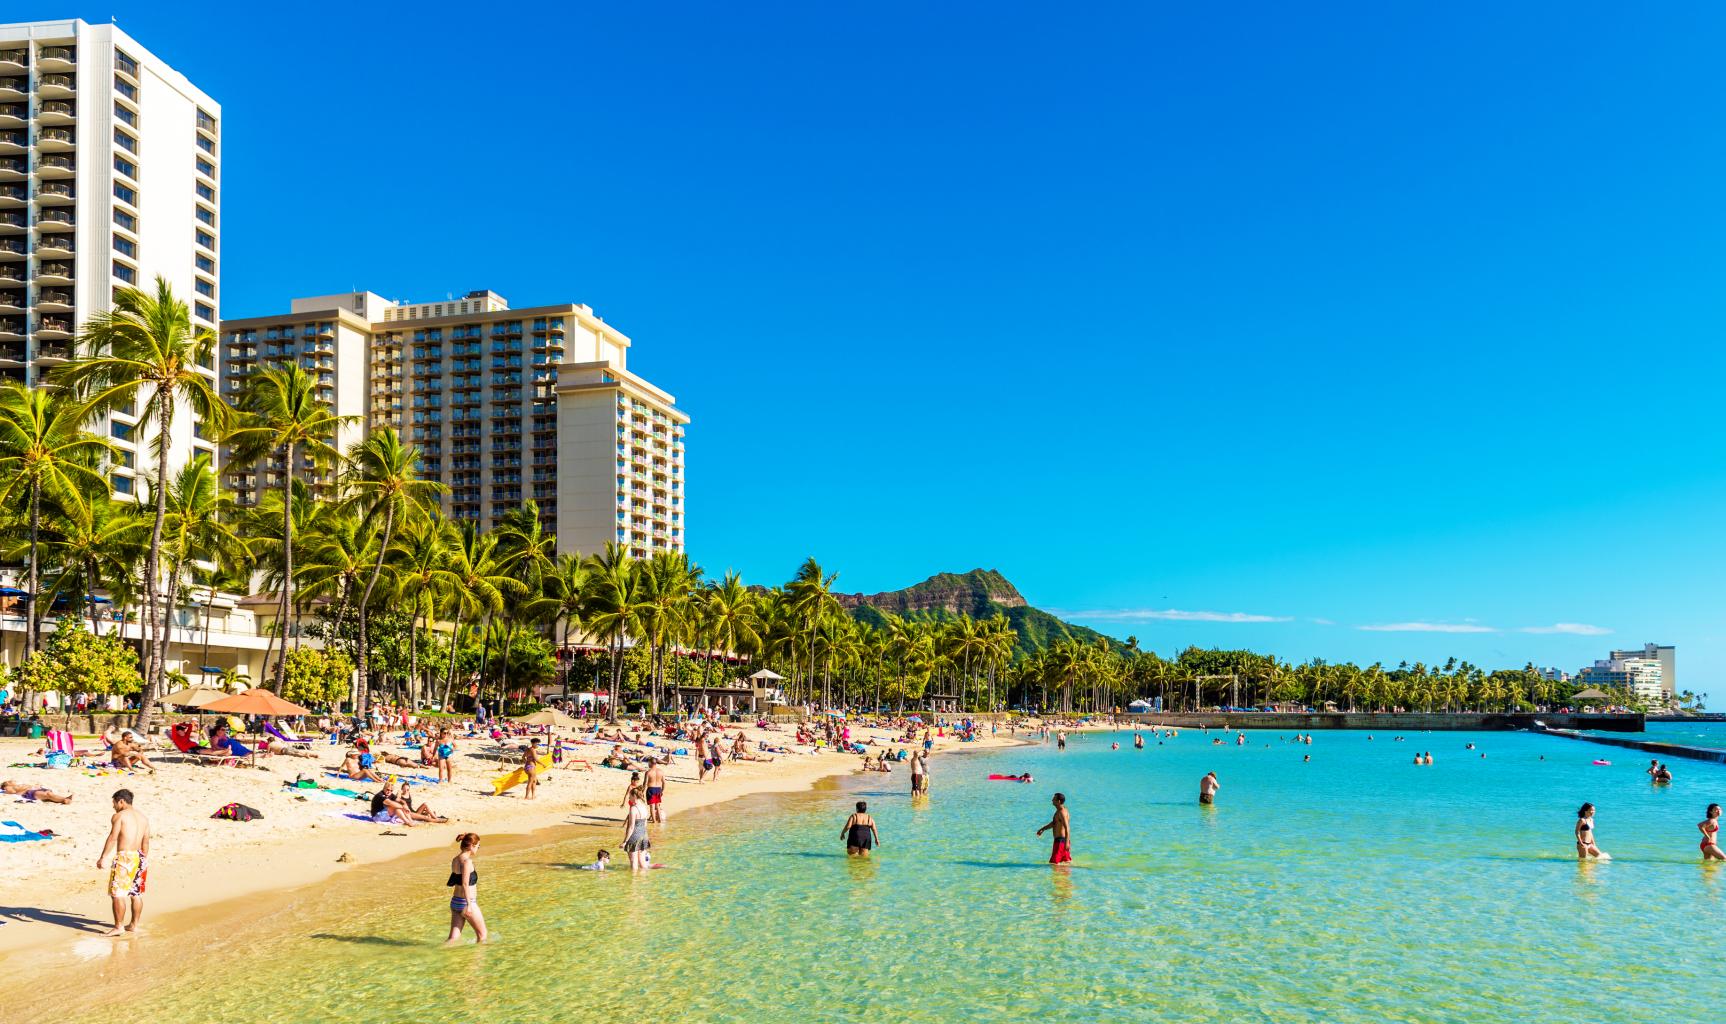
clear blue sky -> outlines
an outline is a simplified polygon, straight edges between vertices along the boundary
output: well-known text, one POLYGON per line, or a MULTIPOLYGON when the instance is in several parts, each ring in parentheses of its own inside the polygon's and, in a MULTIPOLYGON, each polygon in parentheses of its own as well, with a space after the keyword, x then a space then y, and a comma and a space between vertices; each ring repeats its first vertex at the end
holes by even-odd
POLYGON ((812 553, 857 591, 899 587, 939 570, 998 567, 1035 602, 1166 652, 1190 643, 1248 646, 1289 656, 1579 666, 1615 644, 1678 643, 1681 684, 1704 692, 1726 666, 1722 582, 1726 130, 1718 59, 1726 12, 1707 4, 1080 4, 419 4, 176 5, 111 1, 100 9, 13 0, 6 19, 108 15, 219 98, 226 115, 224 311, 237 317, 278 310, 289 296, 361 287, 412 300, 490 286, 518 303, 585 300, 636 340, 630 366, 675 393, 690 415, 690 539, 698 562, 773 583, 812 553))

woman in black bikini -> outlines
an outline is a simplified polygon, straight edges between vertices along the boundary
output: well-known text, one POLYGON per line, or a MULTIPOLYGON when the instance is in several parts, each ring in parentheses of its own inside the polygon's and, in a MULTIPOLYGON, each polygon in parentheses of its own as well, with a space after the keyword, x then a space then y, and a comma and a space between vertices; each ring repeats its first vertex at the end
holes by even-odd
POLYGON ((1575 828, 1576 849, 1579 860, 1586 860, 1592 858, 1602 860, 1611 860, 1610 856, 1601 851, 1595 839, 1594 820, 1595 809, 1593 803, 1584 803, 1578 811, 1578 818, 1575 828))
POLYGON ((481 838, 475 833, 462 833, 457 839, 461 852, 452 860, 451 869, 446 885, 454 890, 450 900, 450 930, 446 945, 460 943, 465 925, 471 923, 475 931, 477 941, 482 944, 488 941, 488 933, 477 899, 478 878, 475 857, 481 838))
POLYGON ((857 801, 855 812, 848 818, 842 831, 842 837, 846 839, 848 856, 857 856, 868 857, 872 848, 880 844, 878 832, 872 818, 867 812, 867 805, 865 801, 857 801))

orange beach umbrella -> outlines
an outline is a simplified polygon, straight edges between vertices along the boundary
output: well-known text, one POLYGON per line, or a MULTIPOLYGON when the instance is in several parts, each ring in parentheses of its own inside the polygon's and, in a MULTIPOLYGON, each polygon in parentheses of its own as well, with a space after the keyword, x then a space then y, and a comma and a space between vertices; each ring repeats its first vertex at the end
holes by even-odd
POLYGON ((202 705, 201 710, 214 713, 265 716, 290 716, 311 714, 309 710, 280 698, 266 688, 253 688, 242 693, 230 696, 202 705))

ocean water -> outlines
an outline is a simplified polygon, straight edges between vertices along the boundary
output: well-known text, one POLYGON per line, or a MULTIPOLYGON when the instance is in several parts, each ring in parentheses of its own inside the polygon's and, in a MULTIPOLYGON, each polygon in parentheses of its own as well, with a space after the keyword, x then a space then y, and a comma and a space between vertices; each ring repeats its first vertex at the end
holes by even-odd
POLYGON ((370 1022, 595 1020, 928 1022, 961 1021, 1649 1022, 1702 1020, 1723 967, 1712 929, 1726 903, 1726 871, 1699 863, 1696 826, 1708 801, 1726 802, 1726 766, 1686 762, 1671 787, 1651 787, 1635 755, 1571 740, 1510 733, 1318 734, 1308 747, 1284 734, 1249 732, 1244 747, 1192 730, 1136 751, 1127 732, 1074 738, 1065 752, 1037 746, 938 759, 931 799, 911 801, 906 773, 852 778, 794 798, 755 798, 673 819, 654 847, 667 868, 645 877, 575 871, 602 841, 615 850, 618 829, 481 858, 481 897, 495 943, 444 950, 446 857, 346 875, 241 930, 132 943, 124 952, 56 963, 52 1007, 85 1018, 123 1006, 129 1019, 370 1022), (839 831, 854 799, 867 800, 881 827, 884 846, 867 862, 845 857, 839 831), (1075 864, 1051 869, 1042 826, 1057 788, 1070 799, 1075 864), (1582 800, 1598 804, 1598 839, 1615 861, 1578 865, 1570 833, 1582 800), (1214 808, 1196 805, 1198 779, 1215 769, 1223 786, 1214 808), (987 782, 986 773, 1027 770, 1035 783, 987 782), (1410 764, 1425 749, 1435 765, 1410 764))
POLYGON ((1717 749, 1726 747, 1726 723, 1714 722, 1651 722, 1646 724, 1644 734, 1601 734, 1717 749))

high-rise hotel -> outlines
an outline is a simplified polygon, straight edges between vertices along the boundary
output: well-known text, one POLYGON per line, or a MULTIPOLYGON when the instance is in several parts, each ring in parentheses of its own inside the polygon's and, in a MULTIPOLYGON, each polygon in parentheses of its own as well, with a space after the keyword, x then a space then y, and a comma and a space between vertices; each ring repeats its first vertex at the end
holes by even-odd
MULTIPOLYGON (((291 300, 288 313, 223 322, 223 392, 234 397, 257 368, 296 362, 316 374, 323 396, 338 414, 355 418, 337 444, 344 449, 369 431, 390 426, 421 450, 425 475, 450 487, 443 501, 446 516, 490 527, 528 498, 536 502, 545 528, 556 532, 559 550, 593 554, 614 540, 638 559, 685 546, 684 430, 689 418, 676 407, 674 397, 626 370, 630 340, 579 303, 512 309, 501 295, 483 290, 438 302, 398 303, 366 291, 291 300)), ((280 486, 283 466, 278 459, 255 466, 229 465, 227 478, 242 503, 255 502, 267 489, 280 486)), ((295 467, 296 477, 318 480, 310 462, 295 467)))
MULTIPOLYGON (((115 26, 68 20, 0 25, 0 376, 35 383, 70 356, 74 331, 92 315, 109 308, 117 287, 152 288, 160 275, 190 307, 195 325, 215 331, 219 322, 221 112, 219 105, 115 26)), ((149 441, 136 426, 136 416, 120 411, 98 426, 121 450, 112 485, 119 494, 138 494, 137 467, 148 462, 149 441)), ((176 466, 197 451, 215 453, 188 409, 176 412, 170 448, 176 466)), ((205 369, 215 378, 215 360, 205 369)))

